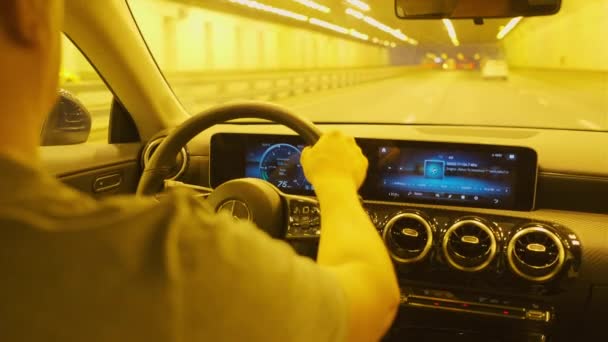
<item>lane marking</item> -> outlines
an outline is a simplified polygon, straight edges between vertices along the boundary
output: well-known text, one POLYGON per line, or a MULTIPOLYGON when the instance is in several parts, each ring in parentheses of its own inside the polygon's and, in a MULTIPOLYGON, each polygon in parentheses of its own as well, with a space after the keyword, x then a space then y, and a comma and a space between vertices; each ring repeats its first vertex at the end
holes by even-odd
POLYGON ((584 119, 580 119, 579 121, 578 119, 579 124, 585 127, 586 128, 593 130, 601 130, 602 128, 601 126, 595 123, 584 119))
POLYGON ((416 115, 412 113, 413 114, 408 115, 403 121, 405 123, 415 123, 416 121, 416 115))

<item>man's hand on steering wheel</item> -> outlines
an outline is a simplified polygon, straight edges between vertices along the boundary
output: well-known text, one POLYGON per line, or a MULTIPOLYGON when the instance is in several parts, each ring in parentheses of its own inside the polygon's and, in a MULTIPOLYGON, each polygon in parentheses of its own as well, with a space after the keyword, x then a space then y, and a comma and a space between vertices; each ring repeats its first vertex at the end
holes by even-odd
POLYGON ((305 148, 302 154, 301 161, 306 177, 311 184, 317 189, 324 186, 330 186, 336 182, 345 182, 352 183, 355 189, 359 189, 366 177, 368 162, 353 137, 347 136, 339 131, 333 131, 324 134, 314 146, 305 148))

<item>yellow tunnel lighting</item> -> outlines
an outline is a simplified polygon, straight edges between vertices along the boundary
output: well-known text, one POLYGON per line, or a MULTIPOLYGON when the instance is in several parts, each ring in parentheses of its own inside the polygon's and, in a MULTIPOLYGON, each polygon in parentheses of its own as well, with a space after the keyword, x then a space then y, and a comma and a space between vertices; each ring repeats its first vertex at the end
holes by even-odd
POLYGON ((397 47, 398 44, 397 43, 386 40, 381 40, 376 37, 374 37, 370 40, 374 43, 384 47, 393 47, 391 48, 397 47))
POLYGON ((524 18, 520 16, 521 17, 516 17, 511 19, 507 25, 503 27, 497 35, 497 39, 501 40, 502 39, 512 30, 513 30, 518 23, 524 18))
POLYGON ((398 29, 394 30, 393 30, 392 34, 397 38, 403 41, 408 41, 408 37, 404 34, 398 29))
POLYGON ((371 17, 367 16, 366 15, 363 19, 363 21, 364 21, 370 25, 375 27, 387 33, 392 34, 394 30, 388 26, 371 17))
POLYGON ((355 7, 363 11, 369 11, 371 8, 368 4, 362 1, 358 0, 347 0, 346 2, 355 7))
MULTIPOLYGON (((251 8, 298 20, 301 21, 307 21, 311 24, 317 26, 336 32, 354 37, 366 41, 370 39, 368 35, 357 31, 353 29, 349 29, 317 18, 310 18, 304 15, 268 5, 252 0, 229 0, 229 2, 242 5, 251 8)), ((313 1, 305 0, 293 0, 304 5, 309 6, 304 3, 310 4, 314 3, 321 6, 313 1)), ((320 8, 314 8, 320 10, 320 8)))
POLYGON ((365 34, 359 32, 354 29, 350 29, 349 32, 350 35, 356 38, 367 41, 368 39, 369 41, 369 36, 365 34))
POLYGON ((324 13, 330 13, 331 11, 332 10, 328 7, 311 0, 293 0, 293 1, 305 6, 324 13))
POLYGON ((348 29, 338 25, 334 24, 315 18, 309 18, 308 22, 313 25, 315 25, 321 27, 340 33, 345 34, 349 34, 349 30, 348 29))
POLYGON ((385 24, 384 24, 372 17, 365 15, 361 12, 351 8, 346 8, 345 13, 358 19, 363 21, 372 26, 384 32, 389 34, 402 41, 407 42, 414 45, 418 45, 418 42, 414 40, 410 40, 405 34, 398 29, 394 29, 385 24))
POLYGON ((345 13, 354 17, 361 20, 364 19, 365 16, 362 12, 355 10, 351 8, 347 8, 345 11, 345 13))
POLYGON ((442 20, 448 32, 448 34, 454 46, 459 46, 460 44, 454 27, 450 19, 444 19, 442 20))
POLYGON ((308 17, 304 15, 283 9, 264 4, 257 1, 249 0, 229 0, 229 2, 249 7, 255 9, 285 17, 291 18, 300 21, 307 21, 308 17))

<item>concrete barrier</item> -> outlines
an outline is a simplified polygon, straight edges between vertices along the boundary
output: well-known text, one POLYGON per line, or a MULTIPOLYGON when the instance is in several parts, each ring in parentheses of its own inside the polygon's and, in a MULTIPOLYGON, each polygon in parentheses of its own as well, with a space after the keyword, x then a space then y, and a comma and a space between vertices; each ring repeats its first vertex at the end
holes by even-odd
MULTIPOLYGON (((402 76, 405 73, 418 69, 418 67, 401 67, 338 68, 326 69, 302 70, 258 71, 231 71, 166 73, 165 76, 185 108, 190 112, 195 113, 207 107, 235 100, 254 99, 271 101, 293 96, 332 89, 349 87, 364 83, 402 76)), ((107 137, 109 111, 113 98, 105 85, 96 75, 83 75, 77 79, 63 83, 62 88, 71 91, 87 106, 93 117, 93 124, 92 133, 89 141, 99 141, 107 137)))

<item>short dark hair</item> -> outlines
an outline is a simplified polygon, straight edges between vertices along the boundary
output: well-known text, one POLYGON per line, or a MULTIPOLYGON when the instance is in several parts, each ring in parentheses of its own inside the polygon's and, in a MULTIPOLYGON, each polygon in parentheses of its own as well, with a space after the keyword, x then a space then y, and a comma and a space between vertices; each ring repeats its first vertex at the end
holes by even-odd
POLYGON ((20 36, 16 21, 15 20, 17 8, 17 0, 0 0, 0 31, 4 32, 8 37, 16 42, 22 43, 22 37, 20 36))

